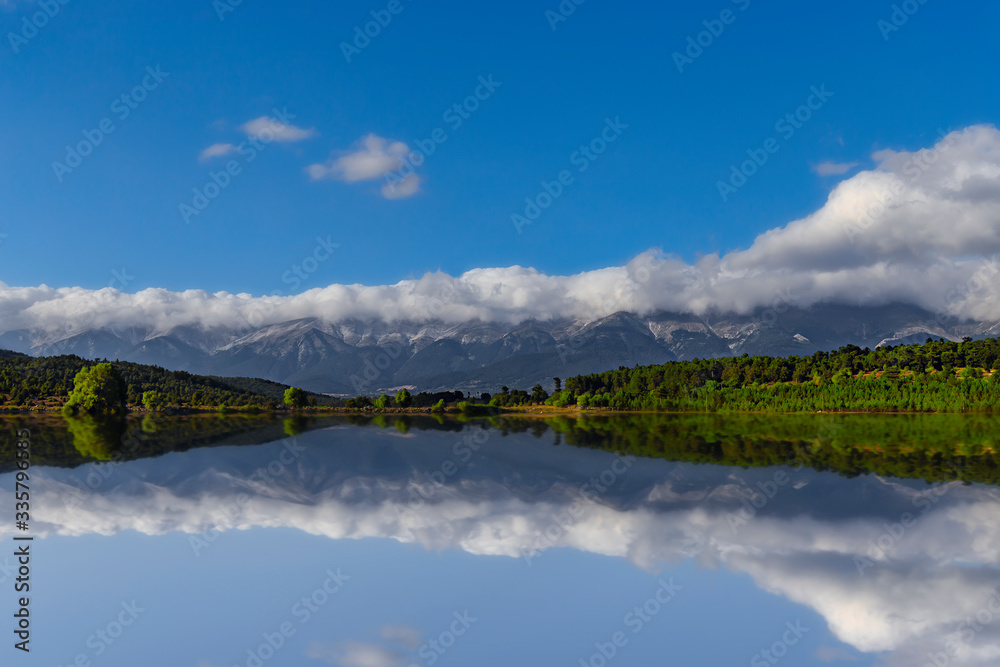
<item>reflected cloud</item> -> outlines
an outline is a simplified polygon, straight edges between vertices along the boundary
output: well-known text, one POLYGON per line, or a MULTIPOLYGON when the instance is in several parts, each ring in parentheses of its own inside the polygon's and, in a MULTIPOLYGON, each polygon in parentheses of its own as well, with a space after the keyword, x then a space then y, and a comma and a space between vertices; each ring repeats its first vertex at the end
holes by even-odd
MULTIPOLYGON (((114 534, 128 529, 152 535, 178 530, 195 536, 217 526, 220 511, 242 494, 249 498, 225 529, 285 527, 335 539, 386 538, 425 547, 523 559, 526 567, 545 555, 538 543, 625 559, 650 572, 687 559, 749 575, 761 589, 813 609, 825 618, 835 637, 862 653, 882 653, 884 665, 922 665, 939 652, 953 665, 993 665, 1000 657, 1000 568, 1000 510, 995 489, 958 483, 937 487, 870 476, 850 480, 809 470, 787 470, 789 480, 768 497, 756 493, 774 478, 774 469, 741 469, 636 459, 619 481, 581 500, 581 491, 617 460, 614 455, 592 450, 540 446, 532 434, 511 434, 500 443, 487 439, 474 458, 455 462, 458 471, 448 476, 434 474, 453 453, 454 433, 425 433, 403 440, 390 429, 339 429, 306 433, 297 439, 304 453, 264 484, 257 473, 279 454, 284 444, 234 448, 223 447, 124 463, 84 502, 66 502, 81 485, 81 470, 37 469, 33 477, 34 529, 37 535, 114 534), (734 526, 733 515, 746 518, 734 526)), ((379 643, 354 642, 310 647, 310 657, 352 667, 379 667, 397 664, 404 654, 379 643)), ((407 626, 385 626, 379 633, 384 641, 411 650, 420 642, 420 632, 407 626)), ((1 482, 0 503, 12 501, 9 474, 1 482)), ((818 657, 825 660, 850 659, 829 651, 818 657)), ((2 525, 0 535, 8 537, 11 527, 2 525)))
POLYGON ((404 655, 376 644, 350 641, 330 644, 313 643, 308 648, 305 655, 310 658, 324 660, 330 664, 342 667, 396 667, 401 665, 404 655))

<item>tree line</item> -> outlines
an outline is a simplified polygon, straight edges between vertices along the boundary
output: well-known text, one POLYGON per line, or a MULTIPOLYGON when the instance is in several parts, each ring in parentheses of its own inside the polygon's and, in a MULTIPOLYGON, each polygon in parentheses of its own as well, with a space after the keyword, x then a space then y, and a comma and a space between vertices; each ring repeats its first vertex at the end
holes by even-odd
POLYGON ((744 355, 740 357, 704 359, 628 368, 568 378, 564 390, 559 390, 547 403, 558 406, 603 407, 627 410, 778 412, 833 411, 989 412, 1000 410, 1000 373, 995 371, 1000 359, 1000 339, 966 340, 959 342, 929 339, 921 345, 882 346, 873 350, 849 344, 831 352, 819 351, 810 356, 773 357, 744 355))

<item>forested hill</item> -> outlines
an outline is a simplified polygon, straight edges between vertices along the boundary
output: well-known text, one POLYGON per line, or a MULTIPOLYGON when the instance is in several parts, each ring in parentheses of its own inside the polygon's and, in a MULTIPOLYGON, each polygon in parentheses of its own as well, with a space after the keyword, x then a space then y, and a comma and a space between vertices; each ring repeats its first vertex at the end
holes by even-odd
POLYGON ((959 412, 967 411, 1000 412, 1000 372, 995 371, 1000 361, 1000 338, 954 342, 928 339, 925 344, 881 347, 874 350, 849 345, 832 352, 818 352, 808 357, 781 357, 751 356, 673 362, 567 378, 564 389, 548 401, 557 406, 574 402, 582 406, 626 409, 767 411, 784 412, 827 410, 881 410, 959 412))
MULTIPOLYGON (((114 362, 127 386, 127 402, 132 405, 140 404, 143 392, 154 390, 160 392, 166 405, 195 407, 225 405, 235 407, 258 406, 264 408, 272 408, 282 403, 284 391, 288 385, 252 378, 225 378, 200 376, 182 371, 171 371, 160 367, 127 362, 114 362)), ((75 375, 81 370, 98 362, 71 355, 47 357, 33 357, 0 349, 0 404, 5 399, 9 404, 17 406, 28 404, 43 403, 53 406, 61 404, 73 388, 75 375)), ((309 394, 318 404, 322 405, 333 400, 321 395, 309 394)))

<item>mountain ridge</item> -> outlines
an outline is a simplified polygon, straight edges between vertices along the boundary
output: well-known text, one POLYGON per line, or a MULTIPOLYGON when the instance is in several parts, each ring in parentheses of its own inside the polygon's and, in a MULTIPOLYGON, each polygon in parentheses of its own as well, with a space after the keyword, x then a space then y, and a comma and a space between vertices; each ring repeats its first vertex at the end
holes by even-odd
POLYGON ((251 376, 331 394, 354 395, 402 387, 424 391, 453 390, 496 392, 501 386, 530 387, 537 383, 551 389, 553 377, 567 377, 620 367, 739 355, 801 356, 853 344, 863 347, 921 342, 930 337, 952 340, 1000 335, 1000 322, 950 321, 918 307, 900 304, 872 307, 826 304, 808 308, 760 309, 749 314, 709 313, 698 315, 664 312, 642 315, 623 311, 592 320, 526 320, 515 324, 475 321, 467 323, 347 320, 333 323, 317 318, 302 318, 241 331, 187 326, 167 331, 132 326, 125 330, 95 328, 58 335, 43 331, 18 330, 0 333, 0 347, 35 356, 74 354, 87 358, 120 359, 215 376, 251 376))

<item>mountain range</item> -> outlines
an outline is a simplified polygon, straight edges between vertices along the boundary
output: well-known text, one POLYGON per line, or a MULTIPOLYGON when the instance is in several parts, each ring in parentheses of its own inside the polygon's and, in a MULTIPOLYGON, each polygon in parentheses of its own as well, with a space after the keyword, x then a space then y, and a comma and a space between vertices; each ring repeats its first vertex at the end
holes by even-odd
POLYGON ((419 391, 462 390, 467 392, 496 391, 503 385, 528 389, 538 383, 552 390, 553 377, 568 377, 628 366, 734 355, 806 355, 850 344, 873 348, 881 345, 925 342, 928 337, 956 340, 1000 335, 1000 323, 946 320, 918 307, 900 304, 866 307, 826 304, 803 309, 789 307, 764 309, 748 314, 708 314, 700 316, 663 312, 646 315, 622 312, 590 321, 561 319, 510 324, 483 322, 365 322, 354 320, 333 323, 315 318, 293 320, 246 331, 223 328, 180 327, 160 332, 151 327, 99 328, 55 333, 22 329, 0 333, 0 347, 34 355, 75 354, 85 358, 126 360, 209 375, 258 377, 329 394, 354 395, 406 387, 419 391))

